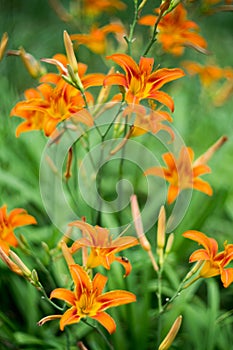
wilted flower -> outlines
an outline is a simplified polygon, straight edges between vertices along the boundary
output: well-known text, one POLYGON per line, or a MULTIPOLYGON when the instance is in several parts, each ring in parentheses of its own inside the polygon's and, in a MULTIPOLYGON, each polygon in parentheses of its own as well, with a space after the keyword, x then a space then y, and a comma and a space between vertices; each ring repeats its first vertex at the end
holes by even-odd
MULTIPOLYGON (((15 107, 11 111, 11 116, 18 116, 26 120, 23 123, 19 125, 16 131, 16 136, 19 136, 23 132, 34 130, 44 130, 46 136, 50 136, 59 123, 71 117, 89 126, 93 126, 93 121, 90 114, 81 112, 86 106, 86 102, 93 103, 93 97, 89 92, 85 92, 86 101, 85 101, 81 92, 77 89, 63 80, 60 75, 53 73, 49 73, 41 77, 40 82, 41 84, 35 89, 29 89, 25 91, 25 95, 26 99, 17 103, 15 107)), ((93 74, 85 75, 87 68, 86 64, 78 63, 78 70, 80 79, 85 90, 91 86, 102 85, 104 75, 100 74, 93 74)), ((65 75, 66 73, 67 58, 63 55, 55 55, 52 60, 52 63, 56 64, 65 75)))

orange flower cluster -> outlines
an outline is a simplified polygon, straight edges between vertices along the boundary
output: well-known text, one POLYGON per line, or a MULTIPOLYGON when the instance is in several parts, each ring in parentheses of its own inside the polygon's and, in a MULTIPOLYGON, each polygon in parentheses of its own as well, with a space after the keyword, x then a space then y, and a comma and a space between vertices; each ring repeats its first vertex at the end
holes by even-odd
POLYGON ((110 334, 116 330, 116 325, 113 319, 105 311, 106 309, 137 301, 135 295, 127 291, 121 290, 116 290, 108 292, 102 294, 104 288, 108 278, 99 273, 97 273, 92 280, 87 272, 100 265, 110 270, 110 265, 115 261, 119 262, 126 268, 126 276, 131 272, 131 266, 127 258, 116 257, 115 254, 120 251, 136 245, 138 242, 136 238, 124 236, 113 240, 108 230, 97 226, 94 227, 82 221, 75 221, 69 225, 78 227, 82 231, 83 237, 75 241, 70 249, 63 240, 61 243, 62 251, 68 265, 74 286, 74 291, 63 288, 57 288, 51 292, 50 298, 55 298, 63 300, 68 304, 69 308, 65 311, 63 315, 53 315, 47 316, 39 321, 39 325, 43 325, 45 322, 57 319, 60 319, 60 329, 63 331, 66 325, 77 323, 83 318, 89 317, 96 320, 104 326, 110 334), (83 260, 84 268, 76 264, 72 256, 79 249, 83 249, 83 260), (89 256, 87 251, 88 247, 90 250, 89 256))
MULTIPOLYGON (((157 39, 161 44, 164 51, 174 55, 179 56, 183 54, 185 47, 192 47, 202 52, 206 52, 205 51, 207 44, 204 38, 198 34, 199 29, 198 25, 193 21, 187 20, 187 12, 183 5, 180 3, 177 7, 170 12, 164 15, 161 19, 158 24, 158 30, 157 39)), ((139 21, 140 25, 154 26, 158 17, 153 15, 148 15, 142 17, 139 21)), ((159 9, 155 9, 155 12, 159 12, 159 9)))
MULTIPOLYGON (((52 73, 44 74, 40 79, 40 85, 35 89, 30 89, 25 92, 25 100, 18 102, 11 112, 11 116, 18 116, 26 120, 23 123, 19 125, 16 131, 16 136, 19 136, 23 132, 34 130, 43 130, 46 136, 50 136, 53 132, 59 123, 66 120, 72 116, 74 116, 78 122, 80 118, 78 112, 85 108, 86 102, 82 94, 79 90, 68 83, 58 74, 52 73)), ((87 68, 86 64, 80 63, 78 65, 78 71, 80 79, 85 90, 91 86, 97 86, 103 83, 104 74, 93 74, 85 75, 87 68)), ((67 58, 63 55, 55 55, 53 58, 54 62, 66 73, 67 58)), ((89 126, 93 124, 91 117, 84 119, 86 118, 81 117, 80 121, 89 126)), ((89 103, 93 102, 93 96, 87 91, 84 96, 89 103)))

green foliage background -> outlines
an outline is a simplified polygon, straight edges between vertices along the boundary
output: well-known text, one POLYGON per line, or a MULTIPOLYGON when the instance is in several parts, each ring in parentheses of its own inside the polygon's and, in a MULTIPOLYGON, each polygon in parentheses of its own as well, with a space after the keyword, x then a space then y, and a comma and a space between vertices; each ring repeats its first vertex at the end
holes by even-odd
MULTIPOLYGON (((232 96, 222 107, 215 107, 212 102, 211 95, 216 92, 203 90, 198 79, 185 77, 176 84, 176 89, 171 90, 175 102, 174 125, 181 135, 187 145, 194 148, 196 156, 201 154, 223 134, 228 136, 229 140, 210 162, 212 173, 208 178, 214 190, 214 195, 210 198, 199 192, 194 193, 187 213, 175 233, 175 246, 166 265, 163 294, 171 298, 188 269, 188 258, 195 245, 180 236, 186 229, 197 229, 217 239, 221 246, 225 240, 232 244, 233 210, 232 171, 233 156, 232 123, 232 96)), ((20 231, 31 243, 35 258, 25 255, 26 262, 33 267, 38 256, 45 265, 49 265, 49 257, 40 242, 44 240, 50 249, 62 235, 51 224, 42 203, 40 195, 38 178, 41 153, 47 141, 42 133, 34 132, 23 134, 16 140, 15 129, 19 122, 18 118, 9 118, 10 109, 23 97, 23 90, 37 85, 29 75, 17 57, 4 57, 0 65, 0 205, 7 203, 9 209, 21 206, 38 219, 38 227, 28 227, 20 231)), ((233 343, 232 332, 233 315, 232 304, 232 287, 224 290, 218 277, 194 285, 180 295, 162 319, 162 339, 178 315, 182 314, 184 319, 181 330, 173 346, 174 349, 196 349, 200 350, 223 349, 230 349, 233 343)), ((39 328, 36 323, 43 316, 55 312, 40 296, 34 288, 0 264, 0 349, 65 349, 66 337, 59 331, 56 322, 39 328)), ((109 275, 109 288, 128 289, 137 295, 137 305, 129 305, 110 312, 117 321, 117 332, 113 336, 114 349, 155 349, 157 342, 157 308, 155 295, 157 286, 156 277, 144 251, 133 249, 127 252, 133 267, 133 273, 123 281, 121 268, 114 264, 109 275)), ((47 1, 0 0, 0 37, 7 30, 9 37, 8 49, 17 49, 21 46, 37 58, 50 57, 59 52, 64 52, 62 36, 64 29, 71 33, 76 31, 75 27, 61 21, 52 10, 47 1)), ((221 67, 232 66, 233 49, 232 40, 233 25, 232 13, 222 12, 208 16, 200 12, 201 2, 196 1, 190 8, 190 17, 197 22, 212 54, 209 59, 221 67)), ((155 57, 155 64, 159 64, 163 67, 178 67, 183 60, 192 60, 205 64, 207 57, 191 49, 186 49, 184 57, 176 58, 152 50, 151 55, 155 57)), ((86 339, 88 348, 97 350, 106 348, 97 334, 83 324, 70 326, 70 332, 75 340, 86 339)), ((89 65, 89 72, 107 72, 107 67, 86 48, 81 47, 78 56, 79 60, 89 65)), ((137 28, 138 38, 133 45, 133 50, 136 60, 139 56, 142 43, 141 34, 147 29, 137 28)), ((129 25, 129 16, 132 16, 133 1, 126 1, 128 8, 127 12, 118 13, 124 24, 129 25)), ((155 250, 155 233, 153 229, 147 234, 155 250)), ((153 1, 148 1, 146 11, 157 6, 153 1)), ((47 281, 42 266, 38 271, 40 277, 47 281)), ((61 282, 59 267, 55 272, 57 281, 61 282)), ((102 22, 107 24, 107 18, 103 16, 102 22)), ((68 7, 68 1, 63 4, 68 7)))

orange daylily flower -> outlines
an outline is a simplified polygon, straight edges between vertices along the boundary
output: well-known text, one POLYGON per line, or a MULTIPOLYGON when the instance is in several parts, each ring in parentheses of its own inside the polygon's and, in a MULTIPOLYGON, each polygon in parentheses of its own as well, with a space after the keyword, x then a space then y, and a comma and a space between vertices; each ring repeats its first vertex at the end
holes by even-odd
POLYGON ((153 134, 157 134, 161 130, 168 132, 172 140, 174 137, 173 129, 163 122, 172 122, 172 119, 169 113, 160 109, 156 109, 156 105, 150 102, 151 108, 148 112, 148 109, 141 105, 128 105, 125 109, 123 113, 123 117, 128 117, 130 123, 132 117, 135 117, 130 135, 130 137, 139 136, 148 132, 152 132, 153 134))
MULTIPOLYGON (((163 50, 177 56, 179 56, 183 54, 185 46, 192 47, 199 51, 204 52, 206 51, 207 44, 204 38, 198 34, 199 29, 198 25, 194 22, 187 19, 187 12, 181 3, 180 4, 173 9, 173 10, 162 17, 158 25, 158 30, 157 39, 162 45, 163 50)), ((157 16, 150 15, 142 17, 138 22, 143 25, 154 26, 157 20, 157 16)), ((158 9, 155 9, 155 13, 159 11, 158 9)))
POLYGON ((199 274, 200 278, 201 277, 207 278, 215 276, 220 275, 224 287, 227 288, 233 281, 233 268, 225 268, 233 259, 233 244, 224 243, 224 251, 218 252, 218 244, 216 240, 212 238, 207 237, 204 233, 194 230, 190 230, 183 233, 183 236, 189 239, 193 240, 197 242, 204 247, 204 249, 200 249, 192 253, 189 259, 190 262, 203 261, 204 263, 199 274))
POLYGON ((92 27, 89 34, 76 34, 70 35, 72 41, 73 40, 74 40, 78 42, 78 44, 82 44, 86 46, 92 51, 95 53, 99 54, 103 54, 106 50, 107 46, 107 42, 106 37, 109 33, 123 33, 124 29, 123 25, 116 23, 112 23, 100 28, 99 28, 95 26, 92 27))
POLYGON ((136 238, 128 236, 120 237, 113 239, 108 229, 97 226, 94 227, 85 222, 81 221, 77 221, 70 223, 70 226, 74 226, 79 228, 82 232, 83 237, 75 241, 70 249, 72 254, 81 248, 90 247, 90 253, 87 259, 86 266, 88 268, 94 268, 100 265, 104 266, 105 268, 109 270, 111 264, 115 261, 117 261, 124 266, 126 276, 130 273, 131 269, 131 265, 128 259, 124 257, 119 257, 115 256, 116 253, 134 246, 138 244, 138 242, 136 238))
POLYGON ((186 61, 182 63, 182 65, 187 71, 190 75, 194 75, 198 74, 200 78, 200 80, 204 87, 207 88, 213 83, 223 78, 225 74, 225 70, 217 66, 213 65, 204 65, 204 66, 198 63, 189 61, 186 61))
POLYGON ((88 15, 97 16, 98 14, 102 14, 102 12, 107 12, 111 11, 115 9, 117 10, 121 10, 125 9, 126 6, 122 1, 118 0, 113 0, 115 1, 109 0, 102 0, 97 2, 96 0, 84 0, 83 3, 84 12, 88 14, 88 15))
POLYGON ((104 80, 104 86, 113 85, 119 85, 125 87, 125 99, 128 103, 137 104, 144 99, 154 99, 167 106, 170 110, 174 111, 174 104, 172 98, 166 93, 158 90, 164 85, 169 82, 184 76, 184 72, 180 69, 176 68, 172 69, 164 68, 152 72, 154 62, 154 58, 141 57, 139 65, 129 56, 125 54, 115 54, 106 57, 122 67, 125 72, 125 75, 120 73, 114 73, 107 76, 104 80))
POLYGON ((74 291, 68 290, 64 288, 58 288, 52 291, 50 297, 60 299, 66 302, 71 307, 62 315, 54 315, 48 316, 39 321, 38 325, 42 325, 48 321, 60 318, 60 328, 63 332, 65 326, 79 322, 83 318, 89 317, 99 322, 103 326, 104 326, 111 335, 116 329, 116 324, 112 317, 105 312, 106 309, 137 301, 135 295, 127 291, 121 290, 116 290, 108 292, 102 294, 104 288, 108 278, 99 273, 96 274, 92 281, 85 270, 78 264, 68 266, 75 286, 74 291))
POLYGON ((170 184, 168 191, 168 196, 167 200, 169 204, 173 203, 183 189, 193 188, 211 196, 213 192, 211 186, 205 181, 199 178, 199 176, 212 172, 208 165, 206 165, 207 162, 212 156, 215 152, 227 139, 226 137, 222 137, 213 145, 201 156, 194 162, 194 154, 193 150, 189 147, 182 146, 178 159, 170 152, 164 154, 163 159, 167 166, 167 168, 155 167, 150 168, 146 170, 145 175, 153 175, 165 178, 170 184))
POLYGON ((14 229, 18 227, 34 224, 38 223, 37 222, 35 218, 27 213, 27 211, 21 208, 17 208, 12 210, 8 215, 7 211, 7 207, 8 206, 4 205, 0 208, 0 247, 7 255, 9 252, 10 246, 15 247, 18 245, 18 241, 14 233, 14 229))
MULTIPOLYGON (((54 73, 48 73, 41 77, 40 82, 41 84, 35 89, 29 89, 25 91, 25 100, 17 103, 15 107, 11 111, 10 116, 18 116, 26 120, 23 123, 19 125, 16 131, 16 135, 17 137, 23 132, 34 130, 44 130, 45 136, 50 136, 56 128, 59 123, 71 117, 89 126, 93 125, 91 114, 82 112, 86 105, 81 92, 63 80, 62 77, 54 73)), ((79 75, 84 89, 94 86, 102 84, 104 75, 100 74, 93 74, 85 75, 87 68, 86 64, 79 63, 78 66, 79 75)), ((67 72, 66 67, 67 61, 66 57, 63 55, 55 55, 51 63, 56 64, 65 76, 67 72)), ((93 103, 93 97, 89 92, 85 92, 87 103, 93 103)))
POLYGON ((189 61, 186 61, 182 63, 183 66, 191 76, 198 75, 201 83, 206 90, 210 91, 211 84, 215 90, 212 93, 213 102, 215 106, 220 106, 229 99, 232 94, 233 90, 233 68, 229 67, 222 68, 212 64, 202 65, 198 63, 189 61))

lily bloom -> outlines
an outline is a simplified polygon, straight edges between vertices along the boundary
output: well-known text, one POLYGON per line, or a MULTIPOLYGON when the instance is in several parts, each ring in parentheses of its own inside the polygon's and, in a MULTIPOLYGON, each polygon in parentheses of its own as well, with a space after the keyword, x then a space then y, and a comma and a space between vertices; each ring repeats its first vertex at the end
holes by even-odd
POLYGON ((107 42, 106 37, 109 33, 123 33, 124 31, 124 27, 120 24, 116 23, 112 23, 100 28, 99 28, 95 26, 92 27, 89 34, 76 34, 70 35, 71 40, 74 40, 78 42, 78 44, 82 44, 86 46, 92 51, 95 53, 99 54, 103 54, 106 50, 107 46, 107 42))
POLYGON ((97 226, 94 227, 85 222, 81 221, 76 221, 69 224, 70 226, 74 226, 80 229, 82 232, 83 237, 76 240, 71 247, 70 250, 72 254, 81 248, 90 247, 90 253, 87 259, 86 266, 88 268, 94 268, 100 265, 104 266, 105 268, 109 270, 111 264, 115 261, 117 261, 124 266, 126 277, 130 272, 132 267, 128 259, 124 257, 118 257, 114 255, 121 251, 139 244, 136 238, 128 236, 120 237, 113 239, 108 229, 97 226))
POLYGON ((193 230, 183 232, 183 236, 189 239, 193 240, 198 243, 204 247, 204 249, 199 249, 192 253, 189 259, 190 262, 203 261, 203 265, 199 273, 199 277, 209 278, 215 276, 220 275, 224 287, 227 288, 233 281, 233 268, 225 268, 233 259, 233 244, 224 243, 224 250, 218 253, 218 244, 216 240, 212 238, 207 237, 204 233, 193 230))
POLYGON ((213 192, 211 186, 205 181, 198 177, 200 176, 212 172, 208 165, 206 165, 207 162, 212 156, 215 152, 227 139, 226 137, 222 137, 213 145, 201 156, 194 162, 194 154, 193 150, 189 147, 183 146, 180 151, 178 159, 170 152, 164 154, 163 159, 167 166, 167 168, 163 167, 153 167, 146 170, 145 175, 153 175, 165 178, 170 184, 168 191, 168 195, 167 200, 169 204, 173 203, 182 190, 190 188, 191 189, 193 188, 211 196, 213 192))
POLYGON ((201 82, 204 87, 207 88, 213 83, 218 81, 223 78, 224 78, 224 73, 225 73, 224 69, 214 65, 204 65, 204 66, 198 63, 189 61, 186 61, 182 63, 183 66, 187 71, 190 75, 199 75, 200 79, 201 82))
POLYGON ((164 68, 152 72, 154 62, 154 58, 141 57, 139 65, 129 56, 125 54, 114 54, 106 58, 112 60, 116 63, 121 66, 125 73, 125 75, 121 73, 114 73, 107 76, 104 80, 104 86, 113 85, 117 85, 125 87, 125 99, 127 103, 139 104, 140 101, 144 99, 154 99, 167 106, 170 110, 174 111, 174 103, 171 97, 166 93, 158 90, 164 85, 169 82, 184 76, 184 72, 180 69, 176 68, 172 69, 164 68))
POLYGON ((0 248, 7 254, 8 254, 11 246, 15 248, 18 244, 18 241, 14 233, 14 229, 20 227, 37 223, 36 219, 32 216, 27 213, 27 211, 21 208, 17 208, 12 210, 8 215, 7 211, 7 207, 8 206, 4 205, 0 208, 0 248))
POLYGON ((83 10, 84 14, 86 14, 90 16, 96 16, 103 13, 104 12, 110 12, 113 10, 121 10, 125 9, 126 6, 122 1, 118 0, 113 0, 115 1, 109 0, 103 0, 96 2, 96 0, 84 0, 82 6, 83 4, 83 10))
POLYGON ((130 137, 139 136, 148 132, 152 132, 153 134, 157 134, 161 130, 167 131, 172 140, 174 138, 174 134, 172 129, 164 122, 172 122, 172 119, 169 113, 158 108, 156 110, 156 104, 150 103, 151 107, 149 110, 142 105, 128 105, 125 109, 123 113, 123 117, 128 117, 129 122, 131 122, 131 117, 135 117, 130 135, 130 137))
MULTIPOLYGON (((19 125, 16 131, 16 135, 17 137, 23 132, 34 130, 43 130, 46 136, 50 136, 56 128, 59 123, 71 117, 77 118, 75 119, 91 127, 93 124, 92 116, 87 113, 78 113, 86 107, 86 103, 80 91, 64 81, 60 75, 53 73, 48 73, 41 77, 40 82, 41 84, 35 89, 29 89, 25 91, 25 100, 17 103, 10 113, 11 116, 18 116, 26 120, 19 125)), ((86 64, 79 63, 78 68, 79 74, 84 90, 92 86, 97 86, 102 84, 104 75, 100 74, 93 74, 85 75, 87 68, 86 64)), ((66 68, 67 60, 64 55, 57 55, 52 59, 52 63, 57 65, 62 73, 66 76, 66 68)), ((86 99, 88 103, 93 103, 93 97, 89 92, 85 92, 86 99)))
MULTIPOLYGON (((207 44, 204 38, 198 33, 199 29, 198 25, 193 21, 187 20, 187 12, 181 3, 172 10, 172 11, 163 16, 160 21, 157 28, 158 30, 157 39, 162 45, 163 50, 172 54, 176 56, 179 56, 183 54, 185 46, 192 47, 199 51, 204 52, 206 51, 207 44)), ((150 15, 142 17, 138 22, 143 25, 154 26, 157 20, 157 16, 150 15)), ((155 9, 155 12, 158 12, 158 9, 155 9)))
POLYGON ((85 270, 78 264, 68 266, 74 283, 74 291, 68 290, 64 288, 57 288, 51 292, 50 299, 55 298, 65 301, 69 307, 67 311, 62 315, 53 315, 45 317, 39 321, 38 325, 42 325, 48 321, 60 318, 60 328, 62 332, 65 326, 79 322, 83 318, 89 317, 99 322, 103 326, 104 326, 111 335, 116 329, 116 324, 112 317, 105 312, 106 309, 137 301, 135 295, 127 291, 121 290, 116 290, 108 292, 102 294, 104 288, 108 278, 99 273, 96 274, 92 281, 85 270))

